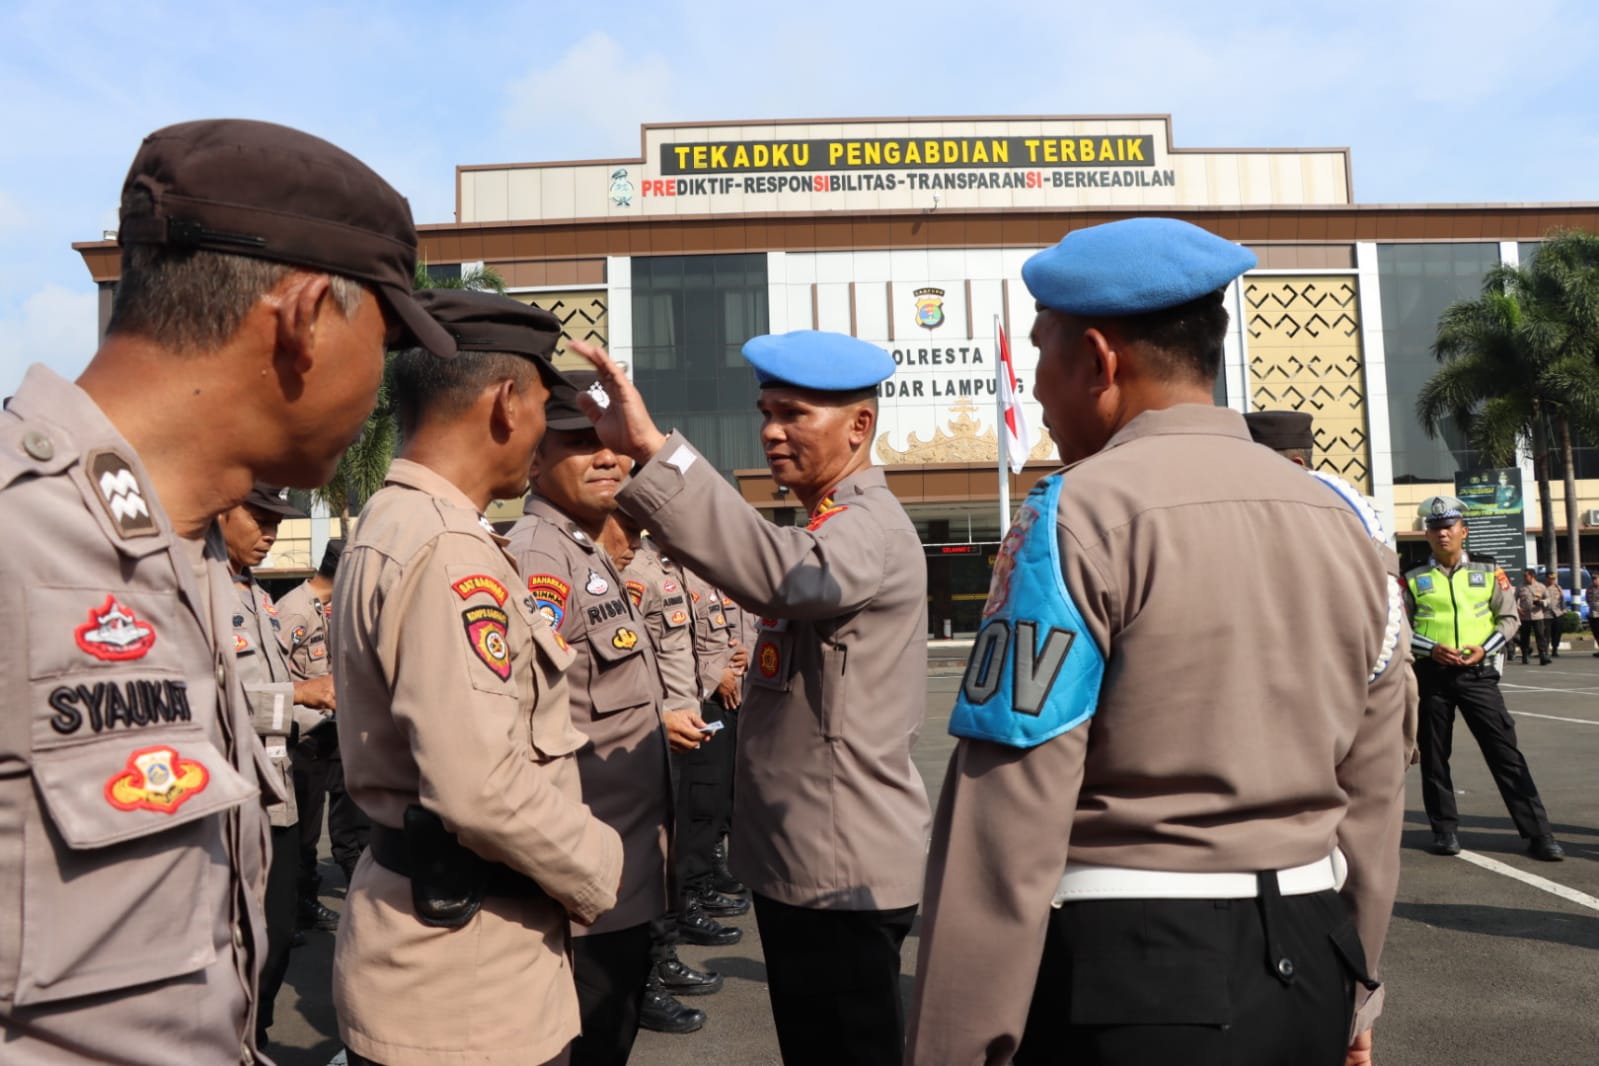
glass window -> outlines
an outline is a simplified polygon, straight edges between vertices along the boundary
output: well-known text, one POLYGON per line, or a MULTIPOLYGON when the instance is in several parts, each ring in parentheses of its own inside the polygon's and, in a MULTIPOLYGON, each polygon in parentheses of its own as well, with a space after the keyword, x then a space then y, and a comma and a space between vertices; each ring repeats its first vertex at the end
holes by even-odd
POLYGON ((680 428, 724 475, 734 469, 763 467, 765 462, 758 438, 760 417, 754 406, 757 393, 754 375, 739 353, 745 340, 768 331, 766 254, 761 253, 730 255, 642 257, 632 260, 634 327, 634 379, 662 428, 680 428))
POLYGON ((1458 428, 1448 423, 1439 439, 1426 435, 1416 414, 1418 392, 1439 366, 1432 352, 1440 315, 1452 302, 1480 297, 1483 277, 1499 262, 1497 245, 1490 243, 1454 244, 1386 244, 1378 246, 1378 264, 1394 475, 1396 484, 1451 481, 1455 470, 1480 465, 1458 428))

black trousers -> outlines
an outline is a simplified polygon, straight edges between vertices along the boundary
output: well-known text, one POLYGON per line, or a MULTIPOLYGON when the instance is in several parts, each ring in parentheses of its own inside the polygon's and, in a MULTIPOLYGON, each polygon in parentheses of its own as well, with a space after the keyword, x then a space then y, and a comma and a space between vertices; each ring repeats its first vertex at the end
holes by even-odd
MULTIPOLYGON (((370 822, 345 790, 342 763, 336 746, 328 753, 308 754, 304 743, 291 751, 297 804, 299 809, 299 891, 302 898, 315 899, 317 882, 317 850, 321 835, 323 814, 326 809, 332 856, 348 880, 370 835, 370 822)), ((330 732, 332 727, 324 727, 317 735, 330 732)))
POLYGON ((1458 827, 1458 813, 1450 766, 1456 708, 1475 738, 1513 822, 1523 838, 1552 834, 1548 818, 1527 764, 1517 744, 1514 724, 1498 688, 1499 672, 1487 664, 1468 668, 1445 667, 1430 660, 1419 660, 1414 664, 1421 695, 1418 733, 1424 806, 1434 832, 1455 831, 1458 827))
POLYGON ((570 1045, 572 1066, 625 1066, 637 1035, 645 982, 651 965, 651 923, 644 923, 621 930, 578 937, 572 939, 574 976, 581 1015, 581 1035, 570 1045))
POLYGON ((755 893, 754 906, 766 964, 769 997, 784 1066, 879 1066, 901 1062, 904 1042, 904 1013, 901 997, 900 950, 914 920, 916 906, 891 910, 851 911, 799 908, 755 893))
POLYGON ((1544 619, 1526 620, 1519 630, 1517 639, 1521 658, 1524 662, 1528 660, 1530 650, 1535 642, 1540 662, 1547 662, 1549 658, 1549 619, 1544 619))
POLYGON ((296 929, 296 888, 298 861, 296 826, 274 826, 270 829, 272 852, 268 868, 264 903, 267 943, 259 981, 258 1034, 264 1034, 274 1021, 274 1001, 287 972, 291 945, 296 929))
POLYGON ((1071 903, 1053 911, 1026 1028, 1014 1062, 1019 1066, 1139 1066, 1180 1063, 1191 1066, 1342 1066, 1347 1048, 1355 981, 1366 976, 1364 955, 1345 903, 1332 891, 1308 895, 1236 900, 1112 900, 1071 903))
MULTIPOLYGON (((722 830, 722 820, 730 803, 732 728, 725 724, 723 730, 694 750, 672 756, 677 767, 676 794, 675 856, 678 881, 682 891, 698 891, 707 886, 714 872, 714 849, 722 830)), ((707 722, 728 720, 720 702, 715 699, 704 701, 700 710, 701 718, 707 722)))

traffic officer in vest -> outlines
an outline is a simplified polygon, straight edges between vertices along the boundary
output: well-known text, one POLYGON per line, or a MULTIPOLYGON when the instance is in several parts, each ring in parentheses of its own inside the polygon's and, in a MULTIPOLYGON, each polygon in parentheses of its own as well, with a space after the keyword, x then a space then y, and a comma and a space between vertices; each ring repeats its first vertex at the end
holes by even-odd
MULTIPOLYGON (((370 832, 370 824, 345 790, 335 722, 330 716, 316 728, 302 734, 290 752, 299 813, 298 920, 303 927, 331 930, 337 927, 338 914, 321 902, 317 895, 321 880, 317 868, 317 854, 325 807, 333 858, 344 873, 346 887, 370 832)), ((317 572, 277 601, 280 624, 278 634, 292 676, 299 680, 330 676, 331 658, 328 636, 333 584, 346 541, 336 538, 328 540, 317 572)))
POLYGON ((1224 289, 1257 260, 1250 251, 1177 219, 1141 218, 1078 230, 1028 260, 1021 273, 1039 308, 1031 333, 1039 352, 1034 391, 1065 466, 1033 488, 1001 545, 981 626, 949 724, 956 738, 932 836, 907 1062, 923 1066, 994 1063, 1286 1063, 1333 1066, 1369 1052, 1376 970, 1397 887, 1403 808, 1403 608, 1360 516, 1325 486, 1253 443, 1241 415, 1211 403, 1228 323, 1224 289))
POLYGON ((122 187, 120 275, 104 340, 76 384, 34 365, 0 416, 0 506, 8 537, 0 559, 0 767, 0 1057, 10 1066, 52 1063, 254 1062, 258 968, 267 943, 262 911, 269 832, 263 801, 282 799, 253 730, 233 651, 234 594, 216 516, 245 499, 257 479, 306 487, 324 484, 375 403, 388 335, 450 354, 454 345, 410 297, 417 238, 406 200, 360 161, 325 141, 278 125, 240 120, 203 120, 164 128, 144 139, 122 187))
POLYGON ((572 1066, 623 1066, 636 1038, 651 958, 651 924, 669 911, 669 858, 673 807, 666 735, 661 716, 662 685, 643 620, 630 599, 619 571, 598 543, 630 462, 601 443, 575 398, 595 380, 592 372, 581 372, 553 389, 545 410, 547 431, 532 460, 532 492, 525 501, 524 516, 510 529, 507 550, 516 562, 523 588, 573 655, 567 674, 573 725, 590 741, 577 754, 584 797, 596 816, 621 835, 624 849, 622 880, 615 908, 590 926, 574 929, 573 962, 583 1031, 571 1048, 572 1066))
POLYGON ((926 792, 910 752, 925 715, 927 613, 925 558, 914 527, 869 456, 877 425, 877 386, 896 369, 887 351, 849 336, 804 330, 753 338, 742 347, 760 385, 761 441, 775 481, 790 488, 811 514, 805 527, 779 527, 759 514, 680 433, 661 434, 625 373, 599 349, 576 341, 571 348, 597 366, 609 406, 583 399, 603 440, 640 465, 617 499, 675 558, 762 618, 741 705, 731 852, 733 872, 752 891, 780 1051, 789 1066, 893 1063, 904 1045, 899 956, 919 900, 928 816, 926 792))
POLYGON ((1518 747, 1514 725, 1498 687, 1500 675, 1491 658, 1511 642, 1520 620, 1509 580, 1496 565, 1472 561, 1465 549, 1467 537, 1466 505, 1456 498, 1441 495, 1423 503, 1422 514, 1432 559, 1404 574, 1408 609, 1414 631, 1411 644, 1421 695, 1419 734, 1423 800, 1433 833, 1433 852, 1444 855, 1459 855, 1458 813, 1450 766, 1456 708, 1474 736, 1514 823, 1534 859, 1559 862, 1565 855, 1553 832, 1526 761, 1518 747))
POLYGON ((412 349, 393 358, 394 400, 404 443, 382 489, 369 500, 342 559, 333 599, 332 646, 340 709, 336 717, 348 790, 373 822, 369 845, 358 861, 339 927, 334 959, 333 1000, 351 1064, 520 1066, 564 1061, 579 1022, 567 922, 591 923, 614 904, 622 863, 621 842, 582 802, 575 753, 585 739, 573 728, 567 706, 569 651, 541 618, 484 511, 493 499, 516 497, 525 489, 530 458, 544 431, 544 400, 559 377, 548 360, 560 331, 553 315, 505 296, 458 290, 425 290, 418 298, 456 338, 461 353, 449 363, 431 363, 412 349))
POLYGON ((293 785, 289 749, 296 739, 328 723, 335 703, 331 678, 295 680, 280 648, 281 617, 271 597, 255 580, 252 568, 261 564, 272 550, 282 518, 307 517, 286 500, 284 490, 258 483, 243 503, 220 515, 219 521, 233 573, 235 600, 232 642, 256 734, 261 739, 286 801, 267 806, 273 845, 265 896, 267 949, 261 975, 257 1034, 262 1046, 273 1020, 275 997, 286 974, 295 927, 299 824, 298 794, 293 785))

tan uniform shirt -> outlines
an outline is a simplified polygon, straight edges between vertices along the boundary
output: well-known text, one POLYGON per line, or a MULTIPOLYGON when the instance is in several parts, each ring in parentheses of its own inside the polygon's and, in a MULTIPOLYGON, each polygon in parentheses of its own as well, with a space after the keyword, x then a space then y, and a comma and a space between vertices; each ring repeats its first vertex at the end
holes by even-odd
MULTIPOLYGON (((1098 454, 1066 469, 1056 522, 1063 580, 1106 664, 1095 712, 1085 722, 1030 749, 962 738, 952 756, 934 825, 907 1062, 943 1066, 1010 1061, 1026 1021, 1054 893, 1068 861, 1128 868, 1197 872, 1246 872, 1308 864, 1341 847, 1350 867, 1343 891, 1375 976, 1397 886, 1403 808, 1405 672, 1397 668, 1408 639, 1394 586, 1363 525, 1343 501, 1251 440, 1241 416, 1227 409, 1184 405, 1135 417, 1098 454)), ((1381 1003, 1373 996, 1362 1020, 1368 1023, 1381 1003)))
POLYGON ((611 559, 579 527, 541 496, 528 496, 523 517, 511 528, 507 550, 516 561, 523 587, 571 649, 573 662, 568 671, 571 722, 591 742, 579 751, 577 761, 585 796, 597 817, 621 834, 624 851, 622 882, 615 908, 586 930, 574 929, 575 934, 611 932, 648 922, 666 912, 668 905, 668 862, 672 805, 667 743, 660 713, 662 688, 645 628, 611 559))
POLYGON ((677 433, 617 496, 622 507, 661 538, 670 556, 715 581, 721 590, 766 618, 753 647, 737 737, 732 854, 733 873, 754 891, 790 905, 843 910, 894 909, 918 902, 929 813, 925 789, 909 754, 925 716, 926 638, 926 568, 918 535, 878 469, 864 470, 844 480, 834 491, 835 508, 812 519, 809 528, 780 527, 766 521, 677 433))
POLYGON ((689 596, 679 568, 664 561, 651 541, 646 539, 622 574, 630 596, 643 617, 651 638, 664 693, 662 707, 666 710, 699 710, 700 696, 689 596))
POLYGON ((324 606, 308 581, 296 587, 277 602, 279 626, 278 637, 292 676, 298 680, 308 680, 328 674, 331 667, 328 638, 331 601, 324 606))
POLYGON ((701 699, 707 700, 715 699, 717 691, 734 650, 733 639, 735 631, 722 604, 724 597, 714 585, 688 567, 684 567, 685 587, 689 593, 693 630, 693 641, 697 665, 701 699))
POLYGON ((391 1066, 431 1063, 517 1064, 545 1062, 559 1054, 580 1028, 568 952, 568 917, 591 922, 613 904, 621 866, 621 843, 582 805, 574 753, 584 740, 570 725, 563 672, 572 657, 535 613, 498 538, 459 489, 431 470, 403 459, 392 464, 386 485, 367 504, 336 579, 333 622, 338 729, 348 792, 375 823, 397 830, 407 806, 418 803, 436 813, 471 851, 531 876, 550 898, 487 897, 467 927, 429 928, 414 915, 409 880, 361 854, 337 936, 332 988, 343 1040, 354 1052, 391 1066))
POLYGON ((0 648, 0 1057, 9 1066, 71 1062, 145 1065, 178 1057, 194 1062, 233 1063, 254 1059, 256 951, 266 938, 261 905, 269 844, 261 793, 276 799, 239 682, 231 639, 232 598, 225 550, 214 526, 204 544, 176 537, 136 454, 84 392, 43 367, 34 366, 0 417, 0 509, 8 535, 0 560, 0 614, 8 637, 0 648))
POLYGON ((294 703, 294 681, 279 644, 280 617, 272 599, 249 574, 234 575, 233 584, 236 608, 232 618, 232 641, 255 732, 260 737, 278 785, 286 800, 267 807, 272 826, 281 827, 296 825, 298 817, 288 745, 297 727, 301 736, 324 721, 320 711, 294 703))

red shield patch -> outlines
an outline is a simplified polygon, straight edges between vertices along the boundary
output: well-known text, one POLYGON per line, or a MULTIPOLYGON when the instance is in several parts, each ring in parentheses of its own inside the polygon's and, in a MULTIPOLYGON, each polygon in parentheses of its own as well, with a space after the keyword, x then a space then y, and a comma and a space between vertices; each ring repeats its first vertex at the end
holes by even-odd
POLYGON ((780 665, 780 656, 776 645, 769 642, 763 642, 759 647, 757 653, 757 666, 763 677, 772 678, 777 676, 780 665))
POLYGON ((114 596, 108 594, 102 606, 88 611, 88 621, 74 630, 76 642, 80 649, 103 661, 118 662, 135 660, 144 657, 155 642, 157 634, 154 627, 140 619, 130 610, 118 603, 114 596))
POLYGON ((511 667, 507 637, 508 615, 497 607, 479 606, 470 608, 462 612, 462 619, 473 653, 502 681, 510 679, 511 667))
POLYGON ((172 814, 188 799, 204 790, 209 781, 209 773, 200 762, 180 757, 174 748, 158 746, 135 751, 128 759, 124 769, 111 777, 105 784, 104 793, 107 800, 116 809, 125 811, 146 810, 164 814, 172 814))

